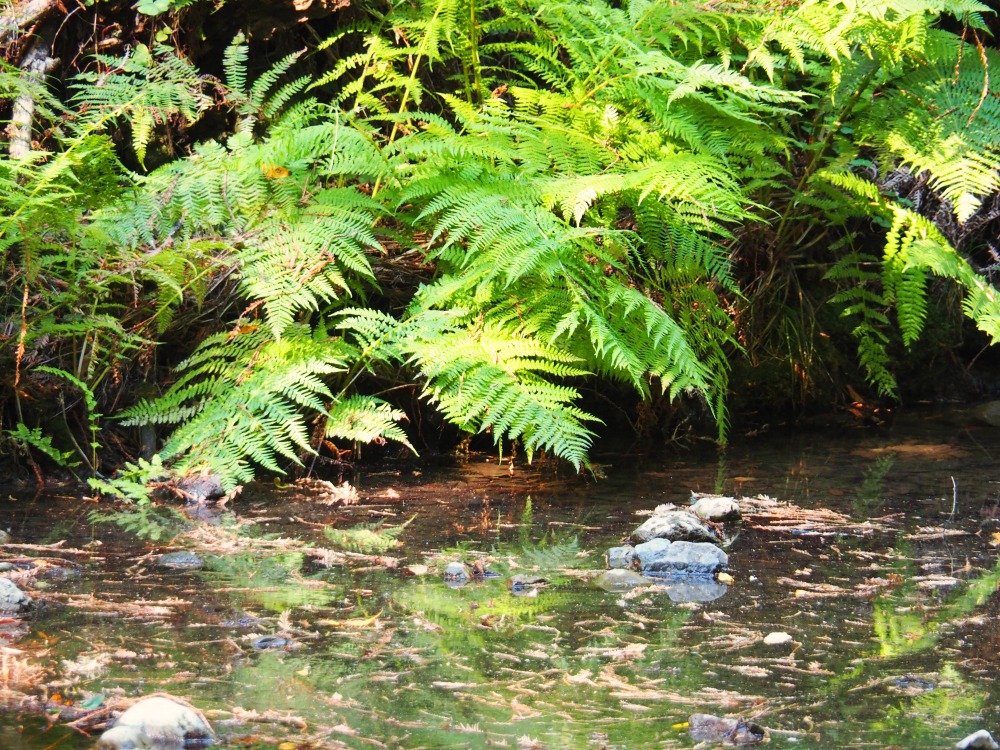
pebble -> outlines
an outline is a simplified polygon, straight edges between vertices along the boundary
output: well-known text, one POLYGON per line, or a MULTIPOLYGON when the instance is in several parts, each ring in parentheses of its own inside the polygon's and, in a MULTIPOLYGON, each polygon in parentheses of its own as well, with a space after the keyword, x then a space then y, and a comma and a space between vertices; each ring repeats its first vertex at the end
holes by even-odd
POLYGON ((771 646, 783 645, 783 644, 791 642, 793 640, 790 634, 783 632, 772 632, 763 638, 764 644, 771 646))
POLYGON ((278 636, 273 636, 270 635, 258 637, 251 642, 251 646, 258 650, 284 649, 290 646, 292 642, 288 639, 278 636))

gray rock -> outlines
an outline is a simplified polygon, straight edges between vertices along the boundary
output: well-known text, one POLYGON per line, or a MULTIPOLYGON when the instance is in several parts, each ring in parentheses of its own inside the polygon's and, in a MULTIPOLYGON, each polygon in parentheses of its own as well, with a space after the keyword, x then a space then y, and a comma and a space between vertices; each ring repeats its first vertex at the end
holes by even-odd
POLYGON ((443 578, 445 582, 449 587, 456 588, 466 585, 472 578, 472 572, 468 565, 460 562, 450 562, 445 568, 443 572, 443 578))
POLYGON ((630 546, 621 546, 608 549, 607 557, 607 567, 613 569, 628 569, 632 567, 635 557, 635 549, 630 546))
POLYGON ((998 750, 1000 747, 988 731, 984 729, 969 735, 960 741, 955 746, 956 750, 998 750))
POLYGON ((716 542, 720 541, 718 535, 699 518, 691 512, 679 510, 653 515, 632 533, 632 541, 638 544, 659 538, 675 541, 716 542))
POLYGON ((220 476, 213 474, 204 474, 183 478, 177 483, 177 487, 184 495, 186 500, 191 503, 201 503, 225 495, 220 476))
POLYGON ((689 719, 689 733, 692 739, 703 742, 721 743, 740 746, 756 745, 765 739, 765 731, 759 725, 728 717, 718 717, 706 714, 692 714, 689 719))
POLYGON ((972 410, 972 414, 976 421, 989 426, 1000 427, 1000 401, 992 401, 979 405, 972 410))
POLYGON ((292 646, 293 642, 288 639, 279 636, 269 635, 265 635, 252 640, 251 645, 254 649, 263 651, 263 650, 286 649, 292 646))
POLYGON ((671 543, 661 539, 656 539, 636 547, 636 555, 643 573, 668 573, 698 576, 709 578, 728 564, 728 555, 716 545, 703 542, 689 542, 683 541, 671 543))
POLYGON ((740 517, 740 509, 738 501, 734 498, 720 495, 692 495, 694 501, 690 510, 701 518, 716 522, 736 520, 740 517))
POLYGON ((156 565, 160 567, 176 570, 196 570, 204 567, 204 561, 196 554, 192 552, 184 550, 172 552, 163 554, 156 558, 156 565))
POLYGON ((632 570, 618 569, 613 569, 603 573, 595 579, 596 585, 603 590, 614 593, 622 593, 641 586, 649 586, 653 583, 647 578, 632 570))
POLYGON ((0 612, 8 613, 22 611, 30 606, 32 600, 12 582, 8 578, 0 577, 0 612))
POLYGON ((0 544, 6 544, 11 542, 12 538, 9 532, 0 528, 0 544))
POLYGON ((634 548, 635 560, 639 569, 644 571, 654 569, 653 566, 656 565, 665 558, 667 552, 672 543, 668 540, 660 538, 656 538, 638 545, 634 548))
POLYGON ((180 750, 201 740, 212 740, 215 734, 203 717, 197 711, 165 697, 155 696, 140 701, 132 706, 119 717, 112 728, 103 733, 98 743, 98 750, 180 750))

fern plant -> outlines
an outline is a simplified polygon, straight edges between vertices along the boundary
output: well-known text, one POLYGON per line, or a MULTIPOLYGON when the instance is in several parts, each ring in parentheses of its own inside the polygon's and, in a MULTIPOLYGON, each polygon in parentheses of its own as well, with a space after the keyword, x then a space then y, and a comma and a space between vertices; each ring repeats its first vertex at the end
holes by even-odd
MULTIPOLYGON (((980 42, 988 7, 974 0, 878 0, 863 4, 813 0, 775 10, 768 1, 707 7, 660 1, 427 0, 376 12, 317 47, 320 55, 293 52, 255 76, 246 39, 240 34, 222 57, 223 81, 208 78, 172 49, 139 47, 123 58, 100 57, 72 83, 74 112, 49 134, 51 153, 0 163, 0 243, 11 288, 3 303, 16 334, 0 344, 14 374, 56 367, 93 398, 88 413, 110 413, 111 387, 129 369, 157 379, 156 342, 170 341, 179 357, 165 392, 125 410, 125 425, 169 427, 159 457, 178 472, 216 471, 227 487, 302 460, 323 439, 408 442, 401 409, 379 396, 383 376, 415 381, 427 402, 460 430, 520 442, 530 457, 543 450, 583 468, 599 422, 583 405, 581 390, 594 380, 615 381, 644 399, 705 402, 726 437, 731 368, 745 349, 755 363, 766 350, 808 380, 822 326, 812 316, 824 301, 851 319, 861 362, 878 391, 894 394, 891 343, 916 348, 929 317, 928 279, 945 276, 965 291, 964 311, 991 340, 999 330, 994 287, 962 255, 958 239, 987 224, 1000 161, 991 138, 998 114, 987 80, 996 56, 980 42), (226 112, 229 130, 143 175, 123 170, 107 132, 126 123, 138 163, 167 158, 155 145, 173 123, 191 124, 211 108, 226 112), (947 208, 930 217, 883 181, 886 173, 916 174, 947 208), (874 220, 887 230, 882 253, 853 242, 860 223, 874 220), (399 259, 417 260, 418 276, 387 291, 382 284, 399 259), (943 13, 966 25, 962 35, 936 28, 943 13), (89 198, 77 184, 104 186, 89 198)), ((21 79, 4 69, 0 89, 12 96, 21 79)))

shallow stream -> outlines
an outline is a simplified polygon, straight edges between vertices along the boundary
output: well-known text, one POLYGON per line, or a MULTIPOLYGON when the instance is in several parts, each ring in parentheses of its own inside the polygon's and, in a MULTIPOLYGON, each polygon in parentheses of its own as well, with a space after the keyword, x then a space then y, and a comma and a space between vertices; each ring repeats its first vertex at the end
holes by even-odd
POLYGON ((1000 579, 1000 431, 931 413, 898 421, 891 430, 782 434, 733 445, 725 454, 691 449, 651 461, 607 454, 598 481, 551 465, 511 466, 483 457, 444 467, 396 466, 355 478, 357 498, 323 483, 249 488, 200 527, 184 526, 168 511, 134 524, 161 536, 145 540, 89 518, 99 503, 65 493, 34 496, 7 488, 0 523, 13 537, 0 556, 37 605, 24 623, 0 624, 0 684, 9 709, 0 716, 0 748, 90 748, 95 739, 67 725, 71 713, 158 691, 182 697, 206 712, 225 747, 295 750, 311 748, 694 748, 686 723, 693 712, 750 719, 767 730, 772 748, 946 748, 981 727, 1000 735, 998 583, 1000 579), (731 586, 714 601, 677 602, 661 587, 609 594, 591 581, 608 548, 619 543, 660 503, 688 504, 691 492, 716 493, 838 512, 837 523, 816 523, 817 516, 756 514, 728 527, 731 586), (447 585, 440 571, 457 559, 496 574, 460 587, 447 585), (159 554, 195 547, 205 566, 194 570, 161 568, 159 554), (515 573, 546 579, 544 584, 514 593, 507 585, 515 573), (16 707, 41 697, 52 719, 16 707))

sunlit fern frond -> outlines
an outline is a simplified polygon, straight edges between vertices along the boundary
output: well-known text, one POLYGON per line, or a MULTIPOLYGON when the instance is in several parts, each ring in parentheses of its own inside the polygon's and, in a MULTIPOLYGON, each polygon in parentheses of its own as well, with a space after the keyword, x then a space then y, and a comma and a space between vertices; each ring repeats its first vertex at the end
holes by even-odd
POLYGON ((452 422, 472 433, 491 432, 497 441, 504 437, 522 442, 529 455, 541 450, 548 450, 578 467, 586 462, 592 434, 584 424, 594 419, 572 404, 579 396, 574 388, 556 384, 552 380, 582 375, 572 355, 536 340, 511 335, 499 330, 484 327, 477 329, 459 329, 427 341, 415 341, 408 345, 412 359, 426 379, 428 396, 452 422))
POLYGON ((139 161, 143 162, 155 125, 164 123, 172 115, 180 115, 189 123, 196 121, 211 105, 211 99, 204 90, 205 82, 195 67, 169 47, 158 45, 152 51, 144 45, 139 45, 122 59, 96 55, 105 72, 82 72, 72 84, 75 105, 86 113, 85 122, 98 122, 127 117, 132 127, 132 143, 139 161))
POLYGON ((959 43, 955 38, 938 34, 928 48, 928 61, 897 81, 878 98, 864 122, 864 133, 881 151, 883 165, 890 169, 896 162, 915 173, 928 172, 930 186, 950 203, 956 219, 964 223, 977 211, 984 197, 1000 190, 1000 151, 995 136, 1000 126, 1000 102, 988 92, 991 75, 1000 75, 1000 55, 992 50, 959 43))
POLYGON ((226 489, 253 478, 253 463, 274 472, 283 471, 279 461, 299 462, 299 455, 311 451, 304 411, 325 412, 325 403, 333 397, 323 378, 346 369, 353 350, 345 345, 316 341, 300 332, 296 336, 289 330, 281 341, 274 340, 263 325, 247 325, 244 331, 217 334, 207 339, 179 369, 180 377, 167 393, 155 400, 142 402, 122 414, 126 424, 164 423, 177 425, 160 452, 164 459, 178 459, 181 470, 208 467, 218 472, 226 489))

